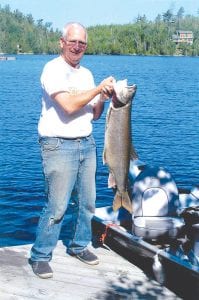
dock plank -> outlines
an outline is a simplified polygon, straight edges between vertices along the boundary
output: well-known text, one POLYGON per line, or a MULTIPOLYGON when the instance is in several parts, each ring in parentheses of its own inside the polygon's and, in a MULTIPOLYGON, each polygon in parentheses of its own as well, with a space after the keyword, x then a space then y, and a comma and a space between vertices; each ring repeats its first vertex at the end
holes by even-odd
POLYGON ((26 245, 0 248, 0 299, 3 300, 55 300, 65 300, 69 299, 80 300, 109 299, 180 299, 175 294, 152 279, 146 276, 143 271, 111 250, 106 248, 101 247, 94 249, 95 253, 100 257, 100 264, 95 266, 86 265, 77 259, 66 254, 66 250, 60 240, 54 252, 51 263, 54 273, 53 278, 47 280, 41 279, 34 275, 31 268, 28 263, 28 259, 31 245, 26 245))

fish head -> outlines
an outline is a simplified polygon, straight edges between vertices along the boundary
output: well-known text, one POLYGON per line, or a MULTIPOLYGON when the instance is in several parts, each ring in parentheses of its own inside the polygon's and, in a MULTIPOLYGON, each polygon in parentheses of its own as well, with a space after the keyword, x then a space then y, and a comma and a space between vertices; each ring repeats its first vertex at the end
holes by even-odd
POLYGON ((123 80, 115 81, 113 85, 113 89, 112 102, 114 107, 121 107, 125 105, 130 102, 133 98, 136 92, 137 87, 135 84, 130 86, 128 84, 126 79, 123 80))

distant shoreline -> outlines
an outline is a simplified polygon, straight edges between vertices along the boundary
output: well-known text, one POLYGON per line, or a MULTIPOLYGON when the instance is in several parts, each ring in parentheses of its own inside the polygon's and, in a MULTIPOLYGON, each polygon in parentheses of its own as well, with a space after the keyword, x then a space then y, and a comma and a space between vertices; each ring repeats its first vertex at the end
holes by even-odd
MULTIPOLYGON (((137 54, 109 54, 103 53, 99 54, 85 53, 85 55, 89 55, 96 56, 94 55, 101 56, 129 56, 152 57, 199 57, 198 55, 184 55, 180 54, 168 55, 158 55, 160 54, 155 55, 137 54)), ((59 55, 59 53, 55 54, 45 53, 41 53, 37 54, 33 53, 19 53, 15 54, 11 53, 10 54, 6 53, 0 53, 0 60, 10 60, 15 57, 15 60, 17 56, 30 55, 36 55, 34 56, 41 55, 50 55, 54 56, 59 55), (7 58, 9 59, 6 59, 7 58)))

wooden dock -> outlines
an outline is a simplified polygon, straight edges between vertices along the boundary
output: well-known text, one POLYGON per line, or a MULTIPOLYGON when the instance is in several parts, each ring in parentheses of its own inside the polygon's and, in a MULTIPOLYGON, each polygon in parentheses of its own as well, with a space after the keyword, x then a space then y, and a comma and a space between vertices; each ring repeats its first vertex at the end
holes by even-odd
POLYGON ((99 299, 103 300, 122 299, 179 299, 175 294, 152 279, 146 276, 142 270, 108 248, 100 247, 94 249, 94 252, 99 256, 100 264, 95 266, 90 266, 83 263, 77 259, 66 254, 66 249, 60 240, 54 252, 53 258, 50 264, 54 272, 53 278, 49 279, 41 279, 34 275, 28 261, 29 253, 31 245, 16 246, 0 248, 0 300, 31 300, 35 299, 42 300, 65 300, 69 299, 78 300, 88 300, 99 299))

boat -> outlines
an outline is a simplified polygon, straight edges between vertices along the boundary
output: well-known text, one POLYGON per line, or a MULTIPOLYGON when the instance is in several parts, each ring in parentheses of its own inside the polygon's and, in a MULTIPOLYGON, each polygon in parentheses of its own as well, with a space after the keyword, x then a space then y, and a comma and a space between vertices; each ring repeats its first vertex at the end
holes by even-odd
POLYGON ((10 60, 8 61, 12 60, 16 60, 16 57, 14 56, 0 56, 0 61, 5 61, 10 60))
POLYGON ((138 160, 130 162, 129 175, 129 195, 131 196, 133 205, 133 214, 131 214, 121 207, 118 211, 113 211, 112 206, 100 207, 96 208, 96 212, 93 221, 93 229, 95 233, 94 237, 97 242, 113 249, 120 254, 140 267, 157 281, 161 284, 169 288, 184 299, 199 299, 199 186, 195 186, 190 190, 182 189, 178 188, 170 173, 165 168, 159 167, 152 167, 138 160))

